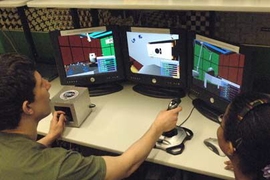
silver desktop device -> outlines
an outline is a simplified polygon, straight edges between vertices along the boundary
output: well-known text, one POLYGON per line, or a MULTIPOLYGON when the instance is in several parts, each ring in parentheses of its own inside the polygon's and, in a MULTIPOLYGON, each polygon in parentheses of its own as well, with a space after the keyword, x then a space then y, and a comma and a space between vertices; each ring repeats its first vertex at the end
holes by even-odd
POLYGON ((81 125, 84 121, 90 114, 92 110, 89 106, 91 104, 89 94, 88 88, 82 87, 68 86, 64 86, 51 100, 51 107, 53 112, 58 110, 63 111, 65 112, 66 120, 67 118, 66 126, 76 127, 80 127, 81 125))

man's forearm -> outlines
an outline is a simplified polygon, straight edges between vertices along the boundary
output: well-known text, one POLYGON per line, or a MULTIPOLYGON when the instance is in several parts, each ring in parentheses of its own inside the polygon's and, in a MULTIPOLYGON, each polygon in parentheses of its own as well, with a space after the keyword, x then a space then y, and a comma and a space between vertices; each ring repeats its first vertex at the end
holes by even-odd
POLYGON ((46 134, 46 136, 42 138, 37 141, 38 143, 42 144, 47 147, 50 147, 52 143, 56 140, 55 138, 48 134, 47 136, 46 134))

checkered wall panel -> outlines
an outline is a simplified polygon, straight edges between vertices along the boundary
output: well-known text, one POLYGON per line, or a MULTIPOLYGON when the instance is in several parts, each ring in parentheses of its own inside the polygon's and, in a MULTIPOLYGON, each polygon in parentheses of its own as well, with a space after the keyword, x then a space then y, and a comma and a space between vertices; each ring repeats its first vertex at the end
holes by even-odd
MULTIPOLYGON (((109 10, 98 10, 97 12, 98 14, 100 25, 134 25, 138 26, 161 27, 180 27, 199 32, 203 34, 209 34, 209 23, 210 12, 177 11, 131 11, 109 10)), ((25 11, 31 31, 38 31, 45 32, 57 29, 73 29, 74 27, 71 14, 69 9, 40 8, 26 8, 25 11)), ((7 29, 11 30, 16 29, 21 29, 21 23, 16 9, 0 9, 1 15, 1 19, 0 23, 3 29, 7 29)), ((92 23, 92 18, 91 11, 87 9, 78 9, 77 14, 80 22, 79 23, 80 27, 91 27, 92 23)))
POLYGON ((89 27, 91 27, 92 19, 91 12, 88 10, 78 9, 78 15, 80 22, 80 27, 84 28, 89 27))
POLYGON ((270 46, 270 24, 269 26, 270 18, 270 13, 247 13, 225 12, 217 12, 216 14, 215 33, 215 37, 217 37, 228 40, 228 41, 243 44, 252 44, 265 45, 270 46))
POLYGON ((6 30, 22 30, 22 26, 18 13, 17 9, 13 8, 0 8, 0 25, 1 29, 6 30))
MULTIPOLYGON (((214 36, 233 42, 240 43, 270 45, 270 25, 269 27, 270 15, 267 13, 248 13, 226 12, 216 12, 214 24, 210 26, 212 17, 211 12, 205 11, 149 11, 145 10, 143 11, 101 10, 97 10, 100 25, 130 25, 156 27, 179 27, 198 32, 202 34, 211 35, 211 32, 214 32, 214 36)), ((57 29, 73 29, 74 25, 70 13, 69 9, 55 9, 51 8, 47 9, 30 8, 26 8, 25 12, 28 20, 31 31, 45 31, 45 32, 57 29)), ((22 30, 22 25, 16 8, 0 8, 0 28, 3 30, 22 30)), ((91 27, 93 19, 90 10, 86 9, 78 9, 79 27, 91 27)))
POLYGON ((111 11, 105 10, 101 11, 99 15, 101 24, 107 24, 130 25, 140 26, 157 27, 179 27, 184 28, 188 30, 192 30, 204 34, 210 34, 210 12, 181 11, 123 11, 111 11))
POLYGON ((26 14, 31 31, 38 31, 45 32, 57 29, 73 29, 74 27, 73 28, 72 18, 70 14, 69 9, 42 9, 34 8, 30 8, 25 10, 26 14))

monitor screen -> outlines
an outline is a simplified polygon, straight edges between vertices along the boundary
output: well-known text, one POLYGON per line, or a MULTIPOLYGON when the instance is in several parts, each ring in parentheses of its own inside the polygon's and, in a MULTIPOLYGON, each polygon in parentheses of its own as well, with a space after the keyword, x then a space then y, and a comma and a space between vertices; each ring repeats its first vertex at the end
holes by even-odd
POLYGON ((115 26, 103 26, 101 27, 96 27, 79 29, 56 31, 51 32, 51 38, 54 46, 57 69, 62 85, 69 85, 84 86, 89 88, 91 96, 101 95, 121 90, 123 88, 117 83, 124 79, 123 60, 122 62, 119 32, 119 28, 115 26))
POLYGON ((236 45, 197 34, 193 34, 189 41, 191 46, 189 47, 190 51, 189 56, 190 62, 189 75, 190 90, 196 95, 197 99, 193 100, 193 104, 199 111, 213 120, 212 118, 217 118, 218 115, 224 113, 227 106, 235 96, 242 92, 250 89, 252 80, 250 71, 252 56, 244 46, 236 45))
POLYGON ((185 96, 186 78, 186 49, 185 51, 186 43, 186 35, 184 30, 179 29, 136 27, 128 27, 124 35, 123 42, 125 50, 124 53, 124 57, 127 79, 136 83, 133 89, 138 92, 150 96, 163 98, 180 97, 185 96))

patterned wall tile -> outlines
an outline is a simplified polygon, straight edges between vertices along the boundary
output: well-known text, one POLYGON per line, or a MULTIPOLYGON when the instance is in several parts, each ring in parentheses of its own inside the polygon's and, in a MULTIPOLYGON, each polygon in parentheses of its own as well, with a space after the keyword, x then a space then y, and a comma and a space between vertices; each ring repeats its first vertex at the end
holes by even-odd
POLYGON ((229 41, 242 44, 251 44, 270 45, 270 14, 266 13, 250 13, 222 12, 218 12, 216 17, 215 37, 220 37, 223 39, 229 40, 229 41))
POLYGON ((16 8, 0 8, 0 25, 1 29, 6 30, 22 30, 22 24, 16 8))

